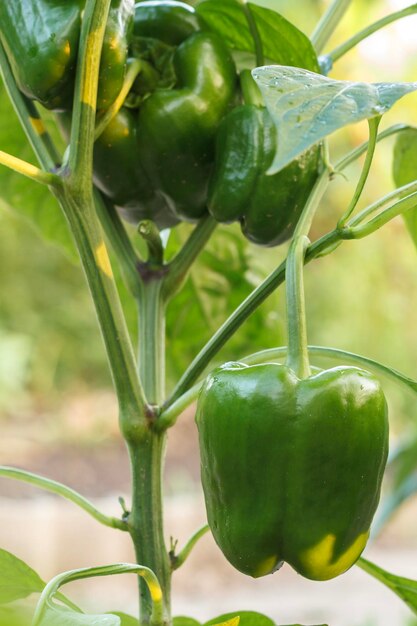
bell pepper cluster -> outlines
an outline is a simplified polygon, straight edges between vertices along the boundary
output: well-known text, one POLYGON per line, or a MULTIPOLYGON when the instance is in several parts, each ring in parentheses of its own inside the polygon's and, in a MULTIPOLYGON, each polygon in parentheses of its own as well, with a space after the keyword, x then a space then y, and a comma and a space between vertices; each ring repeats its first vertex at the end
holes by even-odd
MULTIPOLYGON (((317 178, 321 164, 320 149, 315 147, 275 176, 266 176, 276 150, 276 129, 261 99, 245 97, 243 82, 245 71, 238 73, 231 51, 221 37, 211 30, 197 10, 185 3, 169 0, 150 0, 134 4, 134 0, 112 0, 102 53, 97 108, 103 111, 112 104, 121 90, 128 66, 132 59, 140 60, 139 73, 124 104, 96 141, 94 152, 94 183, 125 219, 136 224, 145 219, 152 219, 161 230, 183 221, 195 222, 209 213, 220 223, 240 222, 244 235, 254 243, 268 246, 277 245, 290 237, 303 206, 317 178)), ((0 9, 0 37, 19 87, 27 96, 59 114, 61 124, 68 127, 72 105, 79 38, 85 0, 24 0, 2 3, 0 9)))

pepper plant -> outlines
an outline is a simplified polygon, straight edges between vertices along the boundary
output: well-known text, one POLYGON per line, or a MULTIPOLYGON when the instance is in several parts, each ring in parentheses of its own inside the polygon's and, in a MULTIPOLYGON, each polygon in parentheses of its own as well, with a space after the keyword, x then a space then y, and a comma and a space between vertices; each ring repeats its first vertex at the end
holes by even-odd
MULTIPOLYGON (((337 80, 337 61, 364 39, 394 21, 417 12, 416 3, 365 28, 328 53, 327 44, 352 0, 332 0, 309 39, 280 13, 240 0, 201 0, 194 6, 170 0, 133 1, 129 0, 24 0, 0 5, 0 65, 4 85, 39 165, 0 151, 0 164, 47 188, 60 205, 86 276, 104 341, 119 407, 120 429, 129 453, 132 480, 131 503, 118 518, 107 516, 69 487, 16 468, 0 467, 0 476, 25 481, 71 500, 100 523, 131 535, 138 563, 120 563, 65 572, 45 584, 31 568, 5 550, 0 552, 0 624, 128 626, 134 624, 171 624, 171 577, 187 558, 200 537, 210 530, 227 559, 240 571, 257 578, 274 572, 287 560, 301 575, 319 581, 339 576, 355 564, 396 592, 417 613, 417 582, 392 575, 361 557, 378 503, 388 449, 387 407, 381 381, 386 376, 416 392, 417 382, 366 357, 323 347, 308 346, 303 283, 304 266, 348 241, 367 237, 403 213, 414 238, 417 200, 417 130, 400 123, 380 131, 382 116, 403 96, 417 90, 417 83, 353 83, 337 80), (171 391, 165 388, 165 315, 185 284, 193 263, 215 232, 218 223, 240 222, 243 237, 269 248, 290 240, 288 256, 234 311, 196 356, 171 391), (181 551, 166 547, 164 532, 162 471, 167 432, 197 396, 202 475, 209 525, 197 531, 181 551), (218 352, 257 308, 286 280, 288 346, 259 352, 208 372, 218 352), (86 614, 59 591, 65 583, 79 579, 130 573, 138 576, 140 616, 86 614), (312 242, 309 238, 315 215, 332 180, 363 155, 363 167, 350 201, 331 230, 312 242), (394 190, 360 210, 359 205, 378 142, 396 134, 394 190), (344 126, 368 119, 370 139, 335 162, 329 151, 328 136, 344 126), (138 312, 139 355, 136 360, 107 250, 111 249, 138 312), (167 241, 184 220, 196 224, 187 241, 168 258, 167 241), (140 254, 123 220, 134 224, 147 249, 140 254), (315 356, 331 356, 339 365, 324 371, 313 366, 315 356), (33 593, 41 594, 35 612, 29 615, 21 601, 33 593), (56 146, 54 124, 68 141, 62 155, 56 146)), ((238 611, 212 619, 210 624, 269 626, 274 622, 259 613, 238 611)), ((414 490, 409 486, 385 511, 385 517, 414 490)), ((173 618, 176 626, 196 623, 190 618, 173 618)))

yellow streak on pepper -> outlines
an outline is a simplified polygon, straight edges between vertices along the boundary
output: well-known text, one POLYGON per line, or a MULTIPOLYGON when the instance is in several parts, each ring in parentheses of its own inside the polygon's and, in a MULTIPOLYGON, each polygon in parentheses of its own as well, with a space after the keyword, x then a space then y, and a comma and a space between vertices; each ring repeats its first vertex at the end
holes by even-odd
POLYGON ((113 278, 113 274, 106 246, 103 241, 95 250, 95 256, 97 265, 104 274, 110 278, 113 278))
POLYGON ((43 135, 46 131, 46 129, 42 120, 39 118, 30 117, 30 122, 35 131, 38 135, 43 135))
POLYGON ((342 574, 354 564, 362 552, 367 542, 369 535, 369 530, 357 537, 348 549, 336 560, 333 559, 334 549, 336 541, 336 536, 332 534, 327 535, 319 543, 303 552, 300 559, 303 567, 303 574, 309 578, 316 580, 327 580, 342 574))
POLYGON ((253 574, 254 577, 261 577, 271 573, 274 571, 278 561, 278 558, 275 554, 260 563, 256 569, 253 574))

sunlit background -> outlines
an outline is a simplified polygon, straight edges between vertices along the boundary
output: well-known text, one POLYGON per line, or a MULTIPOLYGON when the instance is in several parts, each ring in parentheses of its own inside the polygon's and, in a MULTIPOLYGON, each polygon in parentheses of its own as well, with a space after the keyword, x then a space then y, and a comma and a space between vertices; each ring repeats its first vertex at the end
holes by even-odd
MULTIPOLYGON (((125 449, 118 432, 117 411, 101 339, 80 267, 51 245, 44 242, 28 222, 19 219, 5 206, 0 212, 0 463, 18 466, 63 481, 100 503, 100 507, 118 515, 117 496, 129 497, 129 474, 125 449)), ((401 217, 361 242, 346 242, 334 253, 311 264, 305 271, 309 343, 336 347, 363 354, 417 378, 417 252, 401 217)), ((254 582, 233 571, 208 537, 202 540, 174 583, 174 614, 188 614, 203 620, 226 611, 246 608, 266 612, 279 623, 327 623, 331 626, 415 626, 410 613, 395 596, 356 568, 337 580, 324 584, 303 580, 286 567, 276 575, 254 582)), ((65 569, 134 559, 127 538, 99 527, 71 505, 0 478, 0 546, 18 554, 46 579, 65 569)), ((168 317, 168 371, 170 387, 203 344, 239 302, 285 257, 286 247, 262 250, 245 243, 237 228, 221 229, 200 261, 183 294, 170 306, 168 317)), ((199 461, 192 411, 185 415, 170 435, 166 469, 167 533, 183 540, 205 520, 199 478, 199 461)), ((350 52, 333 68, 333 78, 372 81, 416 80, 417 74, 417 15, 391 25, 350 52)), ((366 552, 369 558, 392 571, 417 580, 417 499, 409 498, 366 552)), ((218 357, 218 362, 286 343, 284 293, 281 288, 239 332, 218 357)), ((75 584, 69 592, 88 609, 136 611, 135 581, 126 579, 75 584)), ((391 415, 392 448, 417 438, 416 396, 384 379, 391 415)), ((355 0, 328 46, 328 51, 366 25, 387 14, 412 4, 404 0, 355 0)), ((360 170, 360 162, 334 180, 314 225, 313 238, 332 229, 348 203, 360 170)), ((328 2, 308 0, 263 0, 257 4, 276 9, 308 34, 328 2)), ((391 173, 393 139, 379 144, 371 176, 361 203, 362 207, 393 188, 391 173)), ((331 139, 333 160, 368 138, 366 122, 348 128, 331 139)), ((417 95, 409 95, 384 117, 382 129, 398 121, 417 124, 417 95)), ((135 335, 135 309, 120 286, 130 327, 135 335)), ((188 227, 180 227, 175 237, 184 239, 188 227)))

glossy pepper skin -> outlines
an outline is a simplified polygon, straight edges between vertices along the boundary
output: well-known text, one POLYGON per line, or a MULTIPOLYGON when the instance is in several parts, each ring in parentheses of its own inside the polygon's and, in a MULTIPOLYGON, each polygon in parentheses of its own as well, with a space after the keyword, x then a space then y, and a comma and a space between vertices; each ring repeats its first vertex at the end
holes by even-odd
MULTIPOLYGON (((67 110, 72 107, 76 66, 81 25, 81 16, 85 6, 85 0, 21 0, 0 3, 0 36, 20 90, 31 99, 38 101, 46 108, 56 110, 67 110)), ((99 82, 98 108, 105 108, 117 97, 123 83, 134 10, 134 0, 112 0, 103 48, 99 82)))
POLYGON ((213 165, 215 136, 221 119, 228 109, 236 90, 236 73, 234 64, 228 49, 219 37, 206 31, 202 20, 189 5, 180 2, 158 1, 141 2, 136 5, 132 45, 133 54, 149 63, 155 62, 154 73, 149 81, 140 74, 142 98, 136 109, 124 107, 95 145, 94 170, 96 185, 109 196, 125 218, 134 223, 142 219, 152 218, 160 228, 175 224, 182 219, 195 221, 206 213, 208 179, 213 165), (164 62, 158 63, 158 54, 172 64, 172 84, 165 86, 164 62))
POLYGON ((213 166, 215 137, 219 123, 227 111, 234 94, 236 77, 234 63, 222 40, 216 34, 199 32, 187 38, 176 50, 174 61, 177 83, 174 89, 157 90, 145 101, 139 111, 138 122, 138 134, 140 138, 138 156, 155 189, 159 189, 166 199, 173 214, 183 220, 197 220, 206 213, 207 191, 209 177, 213 166))
POLYGON ((175 225, 178 221, 172 213, 163 195, 155 191, 142 166, 140 160, 136 158, 139 142, 136 112, 123 107, 110 123, 96 142, 94 148, 94 181, 96 186, 117 206, 122 217, 133 224, 137 224, 144 219, 152 219, 161 230, 175 225))
POLYGON ((342 574, 357 561, 366 544, 372 519, 378 503, 388 448, 388 428, 386 400, 378 382, 369 372, 353 367, 333 368, 301 380, 286 366, 275 364, 248 366, 238 363, 229 363, 213 372, 205 382, 199 398, 196 420, 199 432, 201 455, 201 472, 209 524, 217 543, 230 563, 241 572, 256 577, 272 573, 286 561, 301 575, 313 580, 327 580, 342 574))
POLYGON ((277 145, 277 137, 276 128, 267 109, 253 104, 247 104, 234 109, 222 120, 217 137, 215 167, 210 183, 208 201, 209 211, 217 221, 228 223, 240 221, 243 234, 254 243, 267 246, 277 245, 290 238, 307 200, 319 175, 321 167, 321 149, 316 146, 306 152, 279 172, 271 176, 267 172, 273 160, 277 145))

